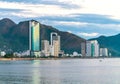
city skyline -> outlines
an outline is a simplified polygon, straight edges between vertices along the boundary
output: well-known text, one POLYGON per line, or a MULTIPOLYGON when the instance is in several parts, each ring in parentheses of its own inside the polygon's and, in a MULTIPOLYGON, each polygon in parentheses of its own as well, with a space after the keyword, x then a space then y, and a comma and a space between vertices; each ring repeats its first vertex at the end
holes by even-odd
POLYGON ((30 54, 29 55, 33 57, 49 56, 51 56, 59 57, 59 55, 61 50, 60 49, 60 36, 55 32, 51 32, 50 38, 50 42, 47 40, 41 40, 41 35, 42 31, 41 33, 41 27, 39 22, 32 20, 30 21, 29 22, 29 49, 30 53, 29 51, 30 54))
POLYGON ((105 0, 107 1, 95 0, 72 0, 33 0, 32 1, 24 0, 1 0, 0 2, 0 11, 1 17, 0 19, 5 18, 9 18, 13 20, 18 23, 18 22, 26 20, 34 19, 44 24, 50 25, 62 31, 67 31, 71 33, 73 33, 79 36, 87 39, 97 37, 101 35, 104 35, 109 36, 114 35, 120 33, 120 24, 119 9, 120 7, 118 3, 118 0, 105 0), (54 10, 53 12, 51 11, 54 10))

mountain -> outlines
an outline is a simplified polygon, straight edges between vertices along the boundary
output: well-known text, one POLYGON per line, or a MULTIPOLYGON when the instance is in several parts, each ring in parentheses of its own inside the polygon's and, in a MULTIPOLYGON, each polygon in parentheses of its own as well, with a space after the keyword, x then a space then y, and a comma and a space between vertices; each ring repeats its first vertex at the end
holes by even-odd
POLYGON ((116 34, 118 35, 111 36, 105 37, 107 36, 101 36, 97 38, 89 39, 92 40, 97 40, 100 45, 100 47, 104 47, 108 48, 109 52, 113 55, 112 56, 118 57, 116 56, 120 56, 120 34, 116 34))
MULTIPOLYGON (((7 52, 18 51, 16 52, 20 51, 24 51, 29 49, 29 33, 28 35, 29 29, 29 21, 24 21, 17 24, 11 20, 7 18, 3 18, 5 19, 0 20, 0 50, 5 50, 7 52)), ((51 32, 55 32, 59 34, 61 37, 61 49, 65 51, 65 53, 71 53, 75 51, 80 52, 81 48, 81 42, 85 42, 86 40, 71 33, 60 31, 55 28, 51 27, 53 26, 48 26, 40 23, 41 33, 41 40, 49 40, 50 42, 50 34, 51 32)))

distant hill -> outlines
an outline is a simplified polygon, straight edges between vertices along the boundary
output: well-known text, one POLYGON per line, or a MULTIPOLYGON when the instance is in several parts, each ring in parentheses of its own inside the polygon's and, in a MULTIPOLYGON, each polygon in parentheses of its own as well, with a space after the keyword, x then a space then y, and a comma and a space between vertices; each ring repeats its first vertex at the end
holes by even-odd
POLYGON ((120 34, 116 34, 118 35, 111 36, 105 37, 107 36, 101 36, 97 38, 89 39, 92 40, 97 40, 99 42, 100 46, 101 47, 105 47, 109 49, 109 52, 113 53, 112 54, 112 56, 120 56, 120 34))
MULTIPOLYGON (((18 24, 17 24, 11 20, 7 18, 3 18, 5 19, 0 20, 0 50, 5 50, 6 52, 19 51, 23 51, 28 50, 29 44, 29 37, 28 33, 29 29, 28 31, 29 27, 29 21, 25 21, 21 22, 18 24)), ((48 40, 50 41, 50 33, 53 32, 57 32, 61 37, 61 49, 65 51, 65 53, 71 53, 75 51, 80 52, 81 48, 81 42, 85 42, 86 40, 73 34, 66 32, 60 31, 55 28, 51 27, 53 26, 49 26, 42 24, 40 24, 41 30, 41 39, 48 40)))

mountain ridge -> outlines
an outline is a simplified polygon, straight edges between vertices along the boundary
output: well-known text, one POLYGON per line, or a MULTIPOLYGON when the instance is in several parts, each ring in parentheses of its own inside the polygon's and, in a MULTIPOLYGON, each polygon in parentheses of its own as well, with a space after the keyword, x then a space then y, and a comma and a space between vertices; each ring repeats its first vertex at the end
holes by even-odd
POLYGON ((119 41, 120 37, 120 32, 119 34, 111 36, 101 36, 97 38, 88 39, 91 40, 97 40, 100 45, 100 47, 104 48, 104 47, 108 48, 109 52, 113 54, 111 55, 116 57, 120 56, 120 47, 119 49, 120 43, 120 39, 119 41))
MULTIPOLYGON (((24 21, 20 22, 17 24, 10 19, 9 18, 5 18, 5 19, 0 20, 0 25, 1 29, 0 32, 3 32, 1 33, 0 34, 0 41, 1 39, 0 46, 0 50, 3 50, 7 52, 18 52, 28 50, 29 48, 29 21, 24 21)), ((49 40, 50 42, 50 34, 51 32, 55 32, 59 34, 61 37, 61 49, 65 51, 65 53, 71 53, 75 51, 79 52, 80 54, 81 46, 81 42, 85 42, 86 40, 73 34, 67 32, 61 31, 51 26, 50 26, 43 24, 40 23, 41 33, 41 40, 49 40)))

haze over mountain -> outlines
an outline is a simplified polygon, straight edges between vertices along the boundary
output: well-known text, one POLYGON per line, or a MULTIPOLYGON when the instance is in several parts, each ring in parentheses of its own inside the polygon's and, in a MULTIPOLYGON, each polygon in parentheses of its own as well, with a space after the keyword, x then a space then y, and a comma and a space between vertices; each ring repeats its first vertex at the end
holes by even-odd
MULTIPOLYGON (((5 19, 0 20, 0 50, 4 50, 8 52, 17 51, 24 51, 29 49, 29 33, 28 35, 29 27, 29 21, 25 21, 21 22, 18 24, 17 24, 11 20, 7 18, 3 18, 5 19)), ((81 44, 80 46, 81 42, 85 42, 86 40, 71 33, 60 31, 56 29, 51 26, 47 26, 47 25, 42 24, 40 25, 41 29, 41 40, 50 40, 50 34, 51 32, 55 32, 59 34, 61 37, 61 49, 65 51, 65 53, 71 53, 75 51, 80 52, 81 44)))

